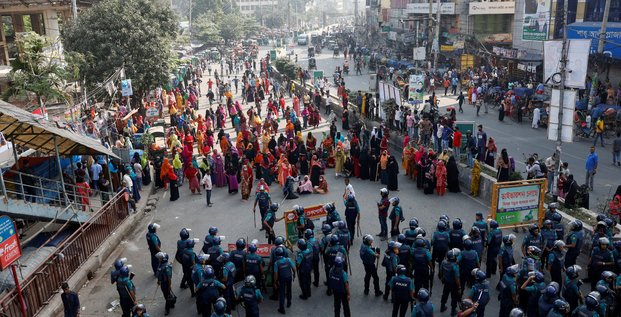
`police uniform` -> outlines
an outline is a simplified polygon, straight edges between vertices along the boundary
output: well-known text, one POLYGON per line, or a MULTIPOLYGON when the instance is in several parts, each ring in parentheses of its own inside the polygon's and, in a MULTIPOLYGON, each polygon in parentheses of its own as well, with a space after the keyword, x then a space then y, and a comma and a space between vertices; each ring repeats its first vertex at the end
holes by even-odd
POLYGON ((463 249, 463 238, 466 234, 466 232, 462 229, 452 229, 450 232, 450 239, 449 248, 457 248, 461 250, 463 249))
POLYGON ((613 262, 614 260, 612 252, 607 248, 603 250, 598 246, 594 244, 593 250, 591 252, 589 267, 589 277, 592 282, 591 285, 591 289, 594 290, 595 286, 593 282, 599 280, 602 272, 608 268, 604 265, 599 263, 606 262, 613 262))
POLYGON ((214 278, 207 278, 202 281, 197 291, 197 301, 199 301, 202 314, 204 317, 211 316, 212 310, 212 306, 216 301, 219 297, 220 289, 224 288, 224 285, 219 281, 214 278))
POLYGON ((151 257, 151 266, 155 276, 156 274, 157 276, 157 272, 159 265, 159 261, 155 256, 160 250, 161 246, 161 242, 158 236, 153 232, 149 232, 146 234, 146 238, 151 257))
POLYGON ((235 282, 235 277, 238 272, 233 262, 227 261, 222 268, 222 280, 226 287, 224 291, 224 296, 228 304, 226 310, 230 314, 231 309, 235 307, 234 295, 234 291, 233 286, 235 282))
POLYGON ((500 302, 500 306, 499 317, 504 317, 509 316, 510 311, 514 308, 514 303, 513 296, 516 296, 517 292, 517 289, 515 277, 512 277, 505 273, 497 287, 499 293, 498 297, 500 302))
POLYGON ((244 250, 237 249, 230 252, 230 260, 232 261, 236 268, 235 282, 237 282, 242 281, 247 274, 245 274, 244 269, 245 258, 247 254, 245 250, 244 250))
POLYGON ((312 246, 313 254, 313 261, 312 265, 313 269, 313 284, 317 287, 318 287, 319 281, 319 269, 320 255, 321 253, 320 248, 320 244, 314 237, 310 237, 307 241, 309 246, 312 246))
POLYGON ((472 250, 465 250, 461 252, 461 259, 459 260, 461 285, 462 287, 462 291, 468 286, 472 286, 474 283, 474 279, 471 273, 471 271, 479 266, 480 260, 478 255, 476 251, 471 249, 472 250))
POLYGON ((305 299, 311 297, 311 273, 313 269, 313 260, 314 256, 313 252, 313 248, 311 245, 307 245, 307 249, 306 249, 297 253, 296 264, 298 268, 299 276, 299 282, 301 290, 301 298, 305 299))
POLYGON ((157 276, 159 284, 165 300, 165 310, 167 315, 172 307, 174 309, 174 302, 172 299, 173 297, 171 289, 172 283, 172 266, 167 262, 163 262, 159 267, 157 272, 157 276))
POLYGON ((218 279, 221 275, 222 269, 222 263, 221 263, 217 260, 220 255, 222 255, 223 251, 221 247, 218 245, 213 245, 208 249, 207 254, 209 255, 209 259, 208 261, 211 266, 212 266, 216 276, 218 279))
POLYGON ((347 228, 340 228, 336 230, 336 234, 339 238, 339 245, 342 246, 348 251, 351 244, 351 234, 349 229, 347 228))
POLYGON ((120 299, 120 304, 122 311, 122 317, 130 317, 131 311, 134 305, 135 305, 134 298, 132 298, 131 292, 135 292, 135 287, 132 281, 127 277, 118 277, 116 284, 120 299))
POLYGON ((597 311, 589 309, 586 305, 581 305, 573 311, 572 316, 577 317, 600 317, 599 313, 597 311))
POLYGON ((396 275, 398 276, 393 276, 389 282, 389 285, 392 290, 393 295, 393 305, 392 316, 397 316, 397 313, 400 317, 404 317, 407 311, 409 305, 412 300, 411 294, 413 293, 414 289, 414 284, 412 280, 408 277, 404 275, 396 275))
POLYGON ((379 278, 377 272, 377 268, 375 264, 376 260, 376 253, 369 245, 363 244, 360 249, 360 255, 364 268, 365 272, 364 281, 364 293, 368 295, 370 283, 370 279, 373 278, 374 289, 377 297, 381 292, 379 285, 379 278))
POLYGON ((183 251, 182 258, 182 267, 183 275, 181 285, 187 285, 190 289, 192 296, 194 296, 195 292, 194 284, 192 280, 192 270, 196 261, 196 255, 192 248, 187 248, 183 251))
POLYGON ((181 264, 182 264, 182 256, 184 251, 186 247, 186 242, 187 244, 188 239, 181 239, 177 241, 177 247, 175 255, 175 260, 181 264))
POLYGON ((445 257, 449 249, 450 236, 447 231, 435 231, 432 236, 432 256, 434 263, 441 263, 445 257))
POLYGON ((528 235, 524 237, 522 244, 522 249, 526 251, 529 246, 534 246, 539 248, 539 249, 543 250, 543 239, 541 234, 534 235, 530 233, 528 235))
POLYGON ((350 312, 349 303, 347 297, 348 274, 341 268, 335 266, 330 270, 329 275, 328 281, 329 287, 332 291, 334 299, 334 308, 335 316, 340 316, 340 310, 342 304, 345 317, 350 317, 350 312))
POLYGON ((543 240, 543 247, 544 245, 543 251, 542 258, 541 256, 543 267, 547 267, 548 259, 549 254, 550 254, 556 240, 557 240, 557 236, 556 232, 553 228, 549 228, 549 229, 544 227, 541 231, 541 235, 543 240))
POLYGON ((291 290, 293 274, 293 269, 295 265, 291 259, 287 257, 282 257, 274 263, 273 270, 274 268, 274 272, 278 277, 278 287, 279 309, 280 311, 284 311, 285 295, 287 302, 287 307, 291 306, 291 290))
POLYGON ((211 248, 214 244, 213 245, 214 238, 217 236, 214 234, 208 234, 205 238, 205 240, 202 248, 202 252, 204 253, 208 253, 209 248, 211 248))
POLYGON ((326 223, 332 227, 333 226, 332 223, 335 222, 340 221, 341 219, 340 214, 335 210, 331 211, 333 212, 328 212, 327 216, 326 217, 326 223))
MULTIPOLYGON (((410 247, 412 247, 416 238, 418 234, 416 230, 414 229, 407 229, 404 234, 406 238, 405 243, 407 245, 410 247)), ((434 234, 435 236, 435 233, 434 234)))
POLYGON ((471 236, 470 239, 472 242, 472 248, 477 254, 480 260, 481 259, 482 259, 484 248, 484 241, 482 238, 482 234, 481 234, 477 237, 471 236))
POLYGON ((390 280, 395 274, 396 267, 398 266, 398 256, 391 251, 386 252, 382 261, 382 266, 384 266, 386 270, 385 289, 383 299, 387 300, 390 293, 390 289, 389 284, 390 280))
MULTIPOLYGON (((271 200, 269 193, 265 192, 260 192, 256 194, 255 198, 255 202, 257 202, 259 206, 262 221, 264 218, 265 220, 265 216, 269 208, 271 200)), ((267 177, 266 180, 267 182, 267 177)))
POLYGON ((391 236, 394 236, 399 235, 400 232, 399 227, 399 223, 404 220, 404 218, 401 206, 397 205, 398 206, 393 206, 393 207, 390 213, 389 218, 391 221, 391 236))
POLYGON ((574 311, 578 307, 580 295, 581 294, 580 287, 582 283, 579 278, 570 279, 567 275, 565 278, 565 282, 563 285, 563 290, 562 294, 564 299, 569 303, 570 307, 570 311, 574 311))
POLYGON ((460 290, 461 288, 459 283, 460 279, 460 272, 458 264, 455 262, 451 262, 445 259, 440 265, 440 271, 441 277, 440 279, 443 284, 443 289, 441 299, 441 305, 443 310, 448 300, 449 293, 451 297, 451 310, 452 312, 456 311, 457 306, 460 300, 461 294, 460 290))
POLYGON ((564 264, 565 256, 563 253, 558 250, 553 250, 548 256, 547 262, 550 267, 551 280, 557 282, 561 287, 563 284, 562 272, 564 268, 564 264))
POLYGON ((412 312, 411 317, 430 317, 434 316, 434 307, 431 301, 426 301, 428 302, 422 303, 420 302, 415 305, 412 312))
POLYGON ((478 228, 480 231, 480 235, 483 242, 487 241, 488 229, 488 225, 486 221, 484 220, 478 220, 473 223, 473 226, 478 228))
POLYGON ((500 250, 499 258, 500 256, 502 263, 502 273, 504 274, 509 266, 514 265, 515 263, 513 252, 513 246, 503 245, 500 250))
POLYGON ((388 236, 387 235, 387 228, 386 219, 388 215, 388 211, 390 204, 389 199, 386 197, 382 197, 382 198, 378 204, 378 213, 380 224, 380 228, 381 230, 379 236, 384 237, 388 236))
POLYGON ((355 236, 356 220, 360 211, 357 203, 354 199, 354 201, 346 201, 345 204, 345 215, 347 226, 349 230, 350 237, 350 241, 352 244, 355 236))
POLYGON ((191 276, 193 282, 195 286, 195 288, 197 288, 202 280, 203 279, 204 267, 202 264, 197 261, 194 265, 191 276))
MULTIPOLYGON (((527 299, 525 302, 527 303, 526 307, 522 307, 523 310, 526 311, 528 316, 538 316, 539 314, 538 312, 539 300, 541 296, 541 292, 545 289, 546 285, 544 282, 538 283, 534 282, 534 283, 530 285, 525 288, 523 293, 527 299)), ((522 300, 519 301, 522 302, 522 300)))
POLYGON ((245 264, 246 276, 253 275, 256 279, 258 288, 263 288, 263 279, 262 281, 264 263, 262 258, 255 253, 251 252, 246 255, 245 260, 245 264))
POLYGON ((263 299, 262 293, 258 288, 254 287, 246 286, 245 285, 237 290, 237 296, 244 304, 245 309, 246 317, 260 317, 259 310, 259 304, 263 299))
POLYGON ((488 235, 487 240, 488 249, 487 247, 486 270, 487 278, 490 278, 491 276, 496 274, 498 264, 497 258, 499 253, 502 246, 502 231, 497 228, 495 229, 491 229, 488 235))
MULTIPOLYGON (((274 227, 275 219, 275 212, 271 210, 267 210, 265 215, 262 215, 262 217, 263 221, 267 222, 271 229, 272 228, 274 227)), ((267 239, 267 243, 272 245, 275 241, 275 233, 267 228, 264 228, 266 232, 267 239)))
POLYGON ((470 291, 469 298, 474 301, 480 303, 475 311, 477 317, 485 317, 485 310, 486 306, 489 302, 490 298, 490 293, 489 282, 487 280, 480 282, 476 282, 472 287, 470 291))
POLYGON ((571 231, 565 240, 567 245, 575 244, 575 247, 568 246, 565 261, 565 266, 566 268, 572 265, 576 264, 576 260, 580 253, 584 237, 583 234, 583 230, 577 231, 571 231))
POLYGON ((431 254, 429 250, 423 247, 413 247, 412 250, 412 264, 413 262, 415 289, 419 290, 423 288, 429 289, 429 283, 431 278, 429 265, 432 259, 431 254))
POLYGON ((412 263, 411 254, 411 247, 404 243, 399 247, 398 259, 399 257, 399 264, 404 265, 406 269, 406 276, 412 277, 411 276, 411 261, 412 263))

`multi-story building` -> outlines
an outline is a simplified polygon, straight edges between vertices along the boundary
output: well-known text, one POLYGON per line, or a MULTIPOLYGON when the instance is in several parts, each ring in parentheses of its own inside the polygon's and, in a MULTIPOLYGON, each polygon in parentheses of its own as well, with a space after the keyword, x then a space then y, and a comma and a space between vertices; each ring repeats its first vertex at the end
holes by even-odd
POLYGON ((276 9, 277 11, 278 1, 276 0, 235 0, 235 4, 237 5, 239 9, 242 14, 251 15, 260 14, 264 12, 270 12, 276 9))

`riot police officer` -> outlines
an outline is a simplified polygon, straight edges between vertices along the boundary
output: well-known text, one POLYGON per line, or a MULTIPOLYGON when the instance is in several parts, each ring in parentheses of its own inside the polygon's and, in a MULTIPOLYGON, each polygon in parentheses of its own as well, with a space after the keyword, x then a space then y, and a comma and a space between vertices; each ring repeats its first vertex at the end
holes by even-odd
POLYGON ((428 290, 423 288, 418 290, 417 297, 418 302, 414 307, 411 316, 414 317, 430 317, 434 316, 434 307, 430 299, 430 293, 428 290))
POLYGON ((391 237, 395 237, 396 236, 400 233, 399 224, 405 219, 403 213, 401 206, 399 206, 400 201, 399 197, 392 197, 390 200, 392 207, 391 211, 389 215, 389 219, 391 220, 391 237))
POLYGON ((347 272, 344 271, 345 263, 344 259, 339 256, 335 258, 333 267, 331 269, 328 276, 329 286, 333 293, 334 297, 334 310, 335 316, 340 316, 340 311, 342 305, 343 307, 344 317, 350 317, 350 307, 349 309, 350 292, 347 272))
POLYGON ((600 295, 598 292, 592 291, 585 297, 584 304, 579 306, 573 311, 572 316, 579 317, 599 317, 598 311, 600 304, 600 295))
POLYGON ((265 218, 266 212, 267 214, 268 209, 272 203, 271 198, 264 185, 260 185, 259 187, 259 191, 256 195, 255 197, 255 201, 253 207, 253 212, 256 212, 256 208, 258 204, 259 206, 262 223, 265 218))
POLYGON ((481 259, 482 259, 484 249, 484 245, 485 243, 482 237, 482 234, 479 228, 475 226, 473 226, 469 234, 469 238, 472 242, 472 248, 477 254, 480 260, 481 259))
POLYGON ((513 243, 515 239, 515 235, 511 234, 503 236, 503 245, 500 250, 498 257, 498 265, 499 271, 501 278, 505 273, 507 268, 515 264, 513 253, 513 243))
POLYGON ((380 225, 380 232, 377 236, 383 239, 386 239, 388 234, 387 221, 388 211, 390 206, 390 202, 388 198, 389 192, 387 188, 381 188, 380 191, 381 198, 379 202, 377 202, 378 209, 378 213, 380 225))
POLYGON ((336 208, 333 203, 326 203, 323 208, 326 210, 327 214, 325 223, 329 225, 332 229, 334 226, 334 224, 341 220, 341 219, 340 215, 336 209, 336 208))
POLYGON ((231 317, 231 315, 227 313, 226 312, 229 306, 224 298, 220 297, 221 298, 218 298, 214 304, 214 313, 210 316, 213 317, 231 317))
POLYGON ((576 260, 579 255, 581 251, 583 240, 582 222, 579 220, 571 220, 568 225, 570 231, 566 239, 566 245, 567 251, 565 259, 565 266, 568 267, 572 265, 576 264, 576 260))
POLYGON ((412 264, 413 262, 415 289, 419 290, 422 288, 429 289, 430 280, 433 276, 434 265, 432 263, 432 259, 431 254, 429 250, 425 248, 425 244, 423 239, 417 237, 414 243, 414 247, 411 252, 412 254, 412 264))
POLYGON ((389 283, 390 279, 396 274, 396 269, 398 265, 398 251, 401 245, 400 243, 392 240, 388 242, 387 246, 382 263, 386 271, 385 288, 383 298, 386 302, 390 294, 390 290, 389 283))
POLYGON ((449 249, 450 240, 450 236, 447 230, 448 229, 448 225, 444 220, 438 221, 436 228, 438 229, 433 233, 431 242, 432 248, 432 256, 434 268, 437 262, 439 266, 442 261, 443 261, 449 249))
POLYGON ((562 272, 564 267, 565 251, 565 243, 561 240, 556 240, 553 244, 551 252, 549 253, 547 261, 548 265, 547 269, 550 273, 552 281, 554 281, 561 285, 563 284, 562 272))
POLYGON ((144 305, 145 304, 136 304, 133 309, 133 313, 132 317, 149 317, 151 316, 147 313, 146 308, 144 305))
POLYGON ((518 303, 517 294, 516 278, 520 267, 516 264, 510 266, 506 269, 502 278, 497 287, 499 294, 498 296, 500 303, 499 317, 504 317, 508 315, 511 311, 513 307, 517 306, 518 303))
POLYGON ((556 299, 553 304, 553 308, 548 314, 546 317, 564 317, 569 316, 570 311, 570 307, 568 303, 565 300, 561 299, 556 299))
POLYGON ((266 234, 267 238, 268 244, 274 243, 276 238, 275 236, 275 232, 273 228, 275 223, 281 220, 285 217, 283 216, 279 218, 275 216, 279 208, 279 203, 273 203, 266 212, 263 218, 262 224, 266 234))
POLYGON ((491 278, 491 275, 495 275, 497 270, 498 264, 497 258, 501 248, 502 244, 502 237, 503 239, 502 231, 498 227, 498 222, 495 220, 491 220, 489 224, 490 228, 487 239, 487 247, 486 268, 487 278, 491 278))
POLYGON ((212 241, 212 245, 209 248, 206 253, 209 255, 208 264, 211 265, 214 270, 216 276, 219 277, 221 273, 222 265, 217 259, 222 255, 223 251, 221 247, 221 240, 220 236, 215 236, 212 241))
POLYGON ((136 290, 134 285, 132 281, 131 282, 129 267, 125 265, 119 270, 119 276, 116 282, 117 289, 120 299, 120 304, 122 311, 122 317, 130 317, 131 311, 133 307, 137 304, 136 299, 136 290))
POLYGON ((411 260, 412 262, 411 255, 411 247, 406 244, 406 238, 404 234, 399 234, 397 240, 401 245, 398 256, 399 258, 399 264, 405 266, 406 270, 406 276, 411 277, 411 260))
POLYGON ((527 248, 531 246, 534 246, 540 249, 543 249, 543 240, 540 233, 540 230, 537 224, 531 224, 528 229, 529 233, 524 238, 521 247, 522 253, 525 257, 527 254, 527 248))
POLYGON ((196 289, 200 283, 203 279, 204 267, 207 263, 208 256, 204 254, 199 254, 197 258, 196 262, 193 267, 191 277, 195 287, 196 289))
POLYGON ((253 275, 248 275, 245 279, 242 287, 237 290, 236 299, 244 303, 245 311, 245 315, 248 317, 260 317, 258 304, 262 302, 263 298, 261 291, 257 288, 256 279, 253 275))
POLYGON ((113 265, 115 269, 111 271, 110 276, 111 280, 111 284, 112 284, 116 283, 119 277, 120 273, 120 269, 124 266, 127 261, 127 258, 120 258, 116 260, 115 261, 113 265))
POLYGON ((296 214, 297 216, 296 226, 298 238, 299 239, 303 238, 304 232, 307 227, 309 221, 313 221, 306 218, 305 211, 304 207, 299 205, 294 205, 292 209, 296 214))
POLYGON ((219 297, 219 292, 227 287, 216 279, 214 269, 210 265, 206 265, 204 272, 204 278, 199 287, 197 291, 196 299, 199 303, 200 309, 203 317, 211 316, 212 310, 212 305, 216 303, 216 302, 219 297))
POLYGON ((431 251, 431 244, 430 240, 426 239, 426 232, 424 228, 420 227, 419 226, 416 230, 417 234, 417 238, 423 239, 425 243, 425 248, 431 251))
POLYGON ((461 253, 461 257, 459 261, 460 271, 461 269, 460 276, 461 280, 462 292, 468 286, 472 286, 474 282, 474 279, 471 273, 473 269, 480 267, 480 260, 477 253, 473 248, 473 242, 467 237, 464 242, 464 249, 461 253))
POLYGON ((159 238, 156 233, 157 229, 159 229, 160 225, 156 223, 152 223, 148 225, 148 231, 146 235, 146 238, 151 257, 151 265, 153 272, 156 277, 157 273, 157 270, 159 266, 159 260, 154 256, 161 251, 161 242, 159 238))
POLYGON ((217 260, 222 264, 221 282, 226 286, 224 293, 224 297, 228 303, 226 311, 229 313, 235 308, 234 295, 235 297, 233 286, 235 282, 235 277, 238 273, 235 265, 232 261, 230 254, 227 252, 223 252, 221 256, 219 256, 217 260))
POLYGON ((559 240, 563 240, 564 242, 565 236, 565 228, 561 221, 562 221, 562 215, 558 212, 556 212, 552 214, 553 227, 557 234, 557 239, 559 240))
POLYGON ((552 250, 554 246, 555 241, 558 240, 557 237, 556 231, 554 230, 552 220, 545 220, 542 227, 541 234, 543 242, 542 245, 543 247, 542 264, 544 268, 547 268, 547 264, 548 256, 552 250))
POLYGON ((560 286, 555 282, 550 282, 545 288, 541 294, 538 301, 538 316, 547 316, 549 312, 553 309, 555 300, 559 299, 560 290, 560 286))
POLYGON ((486 306, 489 302, 490 298, 490 294, 489 283, 486 278, 486 273, 479 269, 474 269, 471 274, 474 278, 474 283, 470 291, 468 296, 471 300, 475 300, 478 304, 477 306, 476 313, 477 317, 485 317, 485 310, 486 306))
POLYGON ((313 230, 309 228, 305 230, 305 238, 309 246, 312 247, 313 259, 312 265, 314 278, 313 281, 313 285, 318 288, 319 282, 319 264, 321 251, 320 247, 320 243, 315 239, 313 230))
POLYGON ((590 256, 589 265, 589 278, 591 282, 591 289, 594 290, 595 288, 595 284, 594 282, 598 280, 602 272, 608 269, 612 269, 614 266, 614 260, 612 252, 608 248, 610 243, 608 238, 604 237, 599 239, 599 246, 594 246, 590 256))
POLYGON ((460 218, 456 218, 453 222, 452 224, 453 228, 450 232, 450 239, 449 246, 452 250, 452 248, 457 248, 461 250, 463 250, 463 238, 466 234, 466 233, 463 229, 463 224, 460 218))
POLYGON ((298 253, 296 259, 296 264, 299 275, 299 282, 301 290, 301 294, 298 296, 302 299, 305 300, 311 297, 311 274, 313 267, 313 248, 308 246, 307 240, 303 239, 298 239, 297 245, 300 251, 298 253))
POLYGON ((264 265, 263 259, 258 255, 256 254, 257 250, 257 247, 255 243, 251 243, 248 247, 248 253, 245 258, 245 271, 247 275, 251 275, 255 277, 256 284, 258 288, 263 289, 264 287, 263 281, 264 265))
POLYGON ((163 252, 159 252, 155 255, 159 262, 157 273, 158 286, 159 284, 165 300, 165 315, 169 315, 170 309, 174 307, 176 299, 172 293, 172 266, 169 262, 169 255, 163 252))
POLYGON ((192 270, 196 262, 197 257, 193 249, 197 240, 192 239, 186 241, 186 247, 182 255, 182 268, 183 276, 180 288, 184 289, 189 287, 191 292, 191 296, 194 297, 195 295, 195 291, 194 284, 192 280, 192 270))
POLYGON ((409 222, 409 229, 405 231, 406 243, 410 248, 412 247, 418 233, 416 231, 419 225, 418 219, 416 218, 412 218, 409 222))
POLYGON ((527 299, 523 301, 526 303, 526 307, 521 307, 526 310, 528 315, 533 316, 538 316, 538 304, 540 296, 542 292, 546 287, 543 273, 534 270, 531 274, 529 271, 528 277, 523 283, 520 287, 520 290, 523 291, 523 296, 527 299))
POLYGON ((369 294, 370 279, 373 278, 374 289, 375 291, 375 297, 380 296, 384 293, 380 290, 379 283, 379 278, 377 272, 376 259, 378 259, 380 255, 379 253, 379 249, 373 249, 372 244, 374 240, 370 234, 366 234, 363 238, 363 243, 360 249, 360 255, 364 268, 365 272, 364 281, 364 294, 367 295, 369 294))
POLYGON ((339 244, 344 247, 347 251, 348 253, 351 242, 350 232, 346 225, 347 224, 343 221, 341 220, 337 222, 337 228, 335 234, 338 236, 339 240, 339 244))
MULTIPOLYGON (((339 255, 345 262, 344 270, 347 272, 347 257, 346 259, 347 251, 343 246, 339 244, 339 237, 333 234, 330 238, 329 245, 325 252, 326 255, 325 268, 326 277, 327 276, 334 262, 334 259, 339 255)), ((330 295, 331 291, 328 286, 327 294, 330 295)))
POLYGON ((236 249, 230 252, 230 256, 231 260, 235 266, 237 273, 235 277, 235 282, 239 282, 243 280, 245 276, 245 272, 244 267, 246 254, 247 254, 245 250, 246 246, 246 242, 244 238, 239 238, 236 242, 236 249))
POLYGON ((579 277, 579 275, 582 269, 579 265, 572 265, 567 268, 565 272, 566 273, 565 282, 563 285, 563 298, 569 303, 572 313, 578 306, 578 304, 584 300, 580 289, 582 282, 579 277))
POLYGON ((460 252, 459 249, 451 249, 446 254, 446 258, 440 265, 439 278, 443 285, 443 288, 441 300, 441 313, 447 310, 446 304, 450 293, 451 299, 451 316, 455 315, 458 302, 461 296, 460 270, 457 261, 458 256, 460 252))
MULTIPOLYGON (((186 247, 186 243, 190 236, 190 232, 191 230, 187 228, 182 228, 179 234, 180 238, 177 242, 177 247, 175 255, 175 260, 181 264, 182 264, 182 256, 184 251, 186 247)), ((181 286, 184 286, 183 282, 181 286)))
POLYGON ((289 258, 285 256, 284 246, 278 246, 275 252, 276 261, 273 266, 274 278, 274 285, 277 285, 279 302, 279 307, 278 311, 283 314, 285 313, 284 304, 286 296, 287 303, 287 307, 291 307, 291 291, 292 281, 295 277, 296 271, 294 262, 289 258))
POLYGON ((487 222, 485 220, 482 213, 481 212, 477 212, 475 216, 475 221, 473 224, 473 226, 478 228, 479 229, 481 238, 484 244, 487 240, 487 235, 489 231, 487 222))
POLYGON ((218 233, 218 228, 213 226, 208 229, 208 235, 205 236, 203 245, 202 250, 203 253, 208 253, 209 248, 213 247, 213 242, 218 233))
POLYGON ((360 217, 360 210, 357 202, 354 195, 349 194, 345 203, 345 216, 350 235, 350 242, 352 245, 355 235, 356 225, 359 225, 360 217))
POLYGON ((390 279, 389 283, 389 287, 391 288, 393 295, 393 302, 392 317, 404 317, 407 311, 408 306, 414 297, 414 284, 411 278, 406 276, 407 268, 401 264, 397 266, 397 274, 390 279))

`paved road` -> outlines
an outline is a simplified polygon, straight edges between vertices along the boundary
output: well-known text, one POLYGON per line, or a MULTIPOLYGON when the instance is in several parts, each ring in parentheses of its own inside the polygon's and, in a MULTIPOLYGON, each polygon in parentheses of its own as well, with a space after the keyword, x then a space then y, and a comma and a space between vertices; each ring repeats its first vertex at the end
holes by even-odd
MULTIPOLYGON (((540 158, 547 158, 555 151, 556 143, 547 139, 547 129, 543 127, 532 129, 528 118, 521 124, 506 116, 503 122, 498 121, 498 112, 490 109, 489 114, 484 114, 484 109, 481 109, 479 118, 476 114, 475 107, 464 105, 464 114, 456 114, 459 121, 473 121, 477 124, 482 124, 489 137, 493 137, 497 142, 498 149, 506 148, 510 156, 514 157, 520 171, 525 171, 524 156, 533 153, 538 153, 540 158)), ((612 164, 612 139, 608 139, 605 148, 598 146, 597 151, 600 161, 598 172, 595 178, 595 186, 590 198, 590 207, 594 210, 600 210, 597 206, 613 195, 616 189, 620 184, 621 168, 612 164)), ((562 160, 568 162, 570 170, 574 175, 576 180, 581 184, 585 182, 585 160, 593 140, 579 140, 573 143, 564 143, 562 149, 562 160)), ((344 61, 342 53, 339 58, 333 58, 332 53, 326 51, 316 56, 317 68, 324 71, 325 76, 331 76, 337 66, 343 66, 344 61)), ((345 77, 346 86, 353 91, 362 90, 368 90, 369 84, 369 77, 368 70, 363 70, 363 75, 355 75, 350 57, 350 75, 345 77)), ((456 96, 443 97, 444 89, 437 89, 436 93, 439 97, 441 108, 450 106, 457 105, 456 96)), ((298 55, 298 64, 303 67, 308 67, 306 47, 296 47, 295 50, 298 55)))
MULTIPOLYGON (((155 194, 161 197, 156 210, 145 216, 128 240, 121 243, 110 258, 103 260, 102 267, 79 293, 84 307, 81 316, 119 316, 120 308, 108 312, 108 304, 118 298, 115 286, 109 284, 109 273, 114 258, 127 257, 133 266, 132 271, 136 272, 137 300, 146 304, 151 316, 162 316, 164 309, 161 293, 150 270, 150 261, 145 239, 147 224, 154 221, 162 225, 158 233, 162 241, 162 249, 173 257, 179 230, 184 226, 192 229, 192 237, 202 239, 210 226, 217 226, 226 238, 224 243, 233 243, 239 237, 266 241, 263 233, 253 226, 252 202, 242 201, 239 194, 230 196, 226 188, 214 189, 212 200, 214 204, 211 208, 206 207, 204 196, 191 194, 185 184, 181 191, 181 199, 175 202, 169 202, 169 194, 160 190, 155 194)), ((406 219, 417 217, 430 236, 441 214, 446 213, 452 218, 459 217, 464 220, 466 229, 471 226, 476 211, 488 212, 488 207, 464 194, 449 193, 445 196, 425 195, 415 188, 415 184, 401 175, 399 179, 399 191, 390 194, 400 196, 406 219)), ((363 291, 363 269, 358 253, 362 239, 357 237, 351 250, 353 274, 350 278, 352 316, 390 316, 391 304, 373 296, 364 296, 363 291)), ((364 233, 377 234, 379 230, 375 204, 382 184, 354 179, 352 183, 356 191, 362 214, 360 226, 364 233)), ((300 293, 298 283, 293 284, 293 305, 286 313, 291 316, 332 315, 332 299, 325 294, 326 287, 312 288, 313 297, 305 302, 297 298, 300 293)), ((344 188, 343 180, 334 176, 328 169, 327 177, 331 191, 325 195, 307 195, 295 200, 284 200, 280 211, 290 209, 294 204, 309 205, 336 202, 337 210, 343 213, 342 196, 344 188)), ((177 263, 174 268, 174 291, 178 297, 177 307, 172 311, 171 316, 195 316, 194 298, 190 298, 189 291, 177 288, 182 277, 180 267, 177 263)), ((449 316, 449 312, 439 313, 441 288, 440 282, 436 279, 432 300, 436 306, 436 316, 449 316)), ((269 300, 260 305, 262 316, 277 316, 277 302, 269 300)), ((283 199, 282 189, 277 185, 271 185, 272 200, 279 202, 283 199)), ((498 306, 494 295, 486 311, 491 316, 498 315, 498 306)), ((276 226, 276 234, 284 235, 284 225, 280 222, 276 226)), ((385 249, 387 243, 377 240, 375 245, 385 249)), ((380 269, 380 283, 383 289, 384 271, 380 269)), ((496 285, 498 276, 491 278, 490 285, 496 285)), ((318 131, 328 130, 325 121, 318 131)), ((232 316, 244 316, 243 312, 238 312, 232 316)), ((202 244, 194 249, 199 251, 202 244)), ((321 280, 326 279, 321 272, 321 280)))

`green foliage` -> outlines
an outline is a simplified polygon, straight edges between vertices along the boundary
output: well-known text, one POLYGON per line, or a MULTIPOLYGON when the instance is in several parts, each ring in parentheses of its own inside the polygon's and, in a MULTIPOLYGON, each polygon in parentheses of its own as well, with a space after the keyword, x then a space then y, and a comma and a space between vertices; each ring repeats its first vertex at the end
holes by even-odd
POLYGON ((204 43, 217 43, 223 39, 220 35, 220 26, 215 22, 213 18, 213 14, 203 14, 193 21, 193 38, 200 41, 204 43))
POLYGON ((514 181, 523 180, 523 178, 520 172, 511 172, 509 175, 509 181, 514 181))
POLYGON ((93 86, 102 81, 121 67, 125 66, 125 74, 139 90, 145 90, 156 86, 167 80, 171 67, 171 61, 172 57, 171 48, 177 32, 177 21, 174 13, 168 5, 148 0, 104 0, 82 13, 79 18, 68 24, 62 33, 64 46, 67 51, 81 53, 86 57, 82 69, 82 73, 89 85, 93 86))
POLYGON ((296 71, 298 70, 298 66, 289 60, 285 59, 276 59, 278 60, 274 61, 274 66, 281 74, 285 75, 289 78, 296 78, 296 71))
POLYGON ((79 56, 72 55, 67 67, 63 66, 60 61, 60 54, 54 48, 48 39, 34 32, 28 32, 19 35, 16 39, 15 43, 18 49, 19 53, 17 58, 11 62, 12 69, 9 74, 10 86, 2 95, 3 100, 7 101, 11 98, 25 98, 34 95, 38 104, 41 105, 46 101, 66 101, 71 98, 64 90, 66 80, 71 78, 76 70, 75 64, 69 63, 79 56))

